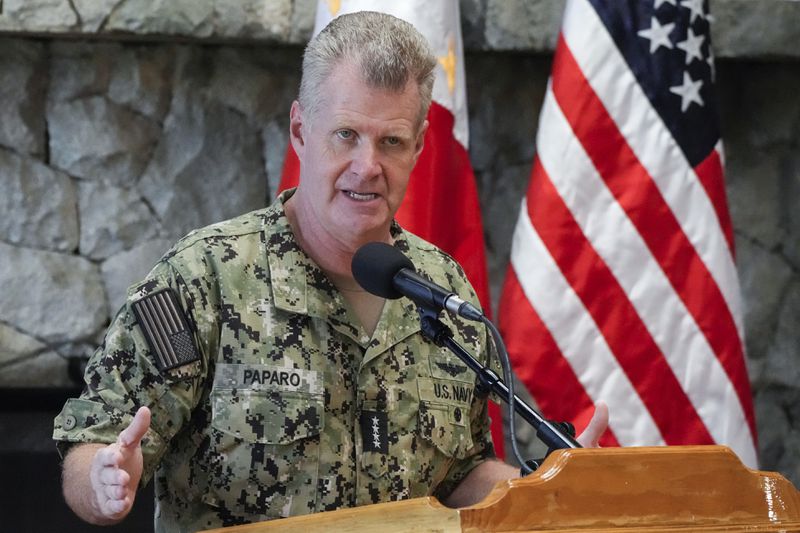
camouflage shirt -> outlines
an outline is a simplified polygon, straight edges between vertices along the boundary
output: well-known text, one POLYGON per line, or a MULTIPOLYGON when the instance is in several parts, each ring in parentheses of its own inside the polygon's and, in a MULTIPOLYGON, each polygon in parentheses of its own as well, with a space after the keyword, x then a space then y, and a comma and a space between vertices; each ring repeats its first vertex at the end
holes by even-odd
MULTIPOLYGON (((119 312, 86 369, 86 386, 80 398, 69 400, 55 420, 54 436, 62 450, 74 442, 113 443, 140 405, 151 407, 152 424, 143 442, 144 470, 142 485, 155 475, 156 531, 191 531, 428 495, 445 496, 479 463, 493 456, 485 399, 475 396, 474 375, 454 354, 423 339, 415 306, 407 299, 387 300, 373 336, 368 336, 342 295, 297 244, 284 213, 285 192, 271 207, 193 232, 176 244, 142 282, 129 289, 127 303, 119 312), (175 292, 197 349, 195 360, 164 371, 136 319, 136 303, 165 289, 175 292)), ((459 266, 448 255, 394 225, 395 246, 408 255, 419 271, 468 300, 478 301, 459 266)), ((443 318, 463 346, 482 360, 488 350, 485 327, 443 318)))

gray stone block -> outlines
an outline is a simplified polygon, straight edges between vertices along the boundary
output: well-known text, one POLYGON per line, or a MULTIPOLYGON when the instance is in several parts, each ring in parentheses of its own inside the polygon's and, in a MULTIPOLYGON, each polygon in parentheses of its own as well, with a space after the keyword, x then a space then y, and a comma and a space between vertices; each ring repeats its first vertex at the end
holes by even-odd
POLYGON ((46 351, 37 355, 16 361, 3 367, 3 372, 0 372, 0 387, 50 388, 64 388, 74 386, 68 372, 68 360, 53 351, 46 351))
POLYGON ((461 21, 463 46, 467 50, 478 50, 486 47, 483 38, 485 33, 486 19, 486 4, 484 0, 460 0, 459 6, 461 21))
POLYGON ((310 40, 314 28, 317 0, 293 0, 292 4, 291 25, 288 41, 291 43, 304 45, 310 40))
POLYGON ((772 387, 758 390, 754 397, 754 404, 759 442, 759 458, 762 465, 777 465, 786 453, 785 437, 791 430, 791 423, 784 406, 786 391, 779 388, 772 387))
POLYGON ((111 72, 125 48, 118 43, 98 42, 62 41, 48 47, 51 55, 48 94, 48 100, 49 104, 102 95, 107 92, 111 76, 111 72))
POLYGON ((541 0, 534 2, 527 0, 486 0, 485 40, 488 49, 547 51, 554 50, 559 31, 565 4, 564 0, 541 0))
POLYGON ((280 40, 284 41, 288 39, 292 28, 293 0, 272 0, 268 2, 261 0, 217 0, 214 7, 214 21, 215 33, 223 37, 236 38, 280 40))
MULTIPOLYGON (((798 209, 798 198, 800 198, 800 142, 796 142, 785 149, 786 155, 782 158, 783 164, 781 170, 781 183, 783 191, 779 201, 779 210, 782 216, 780 222, 786 230, 786 237, 782 243, 782 251, 786 259, 796 272, 800 272, 800 209, 798 209)), ((800 140, 800 134, 796 137, 800 140)))
MULTIPOLYGON (((131 35, 155 40, 170 37, 194 39, 248 39, 287 44, 304 44, 311 37, 316 0, 4 0, 0 21, 0 31, 61 35, 100 35, 114 38, 131 35)), ((796 43, 800 41, 800 4, 795 0, 710 0, 711 11, 715 18, 712 31, 717 57, 798 57, 800 53, 796 43)), ((560 26, 565 0, 460 0, 465 46, 471 50, 522 50, 530 52, 553 52, 560 26)))
POLYGON ((115 55, 109 72, 108 99, 137 113, 159 122, 163 121, 169 107, 177 51, 175 46, 137 46, 121 48, 115 55))
POLYGON ((72 251, 78 246, 78 223, 77 200, 72 180, 64 173, 51 169, 37 160, 22 157, 0 147, 0 213, 4 213, 0 220, 0 239, 10 243, 59 251, 72 251))
POLYGON ((3 0, 0 15, 0 30, 42 32, 68 32, 77 29, 78 23, 78 16, 72 8, 69 0, 3 0))
POLYGON ((766 250, 756 243, 741 238, 736 240, 737 259, 744 309, 745 332, 747 352, 750 357, 757 359, 765 357, 776 329, 776 325, 784 297, 793 276, 793 271, 780 255, 766 250))
POLYGON ((796 88, 800 83, 800 69, 793 63, 782 63, 731 64, 721 61, 718 70, 718 90, 721 94, 721 103, 723 123, 723 132, 726 138, 731 137, 751 148, 763 149, 778 144, 796 142, 800 131, 800 100, 796 96, 796 88))
POLYGON ((260 54, 237 48, 222 48, 213 53, 210 77, 207 92, 209 98, 241 113, 255 127, 259 128, 268 121, 278 116, 288 117, 290 108, 287 102, 293 101, 298 89, 300 79, 293 76, 300 68, 299 62, 286 66, 262 60, 258 62, 260 54), (293 75, 287 77, 287 69, 293 75))
POLYGON ((146 166, 160 131, 156 123, 111 102, 99 96, 71 101, 54 103, 48 108, 47 118, 50 129, 50 150, 52 164, 74 176, 96 180, 103 180, 117 184, 129 184, 135 182, 146 166))
POLYGON ((717 57, 797 57, 800 52, 800 23, 800 2, 793 0, 710 0, 710 10, 716 20, 712 27, 712 40, 717 57))
POLYGON ((780 437, 784 442, 784 446, 787 451, 780 459, 777 463, 775 469, 781 473, 791 481, 796 486, 800 485, 800 460, 797 459, 795 451, 800 449, 800 431, 793 429, 780 437))
POLYGON ((142 243, 130 249, 118 253, 105 260, 101 266, 102 277, 109 304, 110 320, 114 316, 120 307, 125 303, 127 290, 129 286, 143 279, 163 254, 170 248, 173 242, 163 239, 154 239, 142 243))
POLYGON ((1 39, 0 44, 0 117, 0 146, 11 147, 18 152, 41 156, 44 152, 45 142, 45 123, 43 115, 37 111, 42 108, 45 96, 45 81, 47 77, 45 58, 45 49, 42 44, 23 40, 1 39))
POLYGON ((728 143, 726 176, 730 214, 736 224, 737 230, 742 236, 755 241, 768 250, 775 250, 786 237, 786 229, 781 227, 781 211, 777 208, 785 191, 780 180, 781 170, 780 160, 782 156, 781 150, 763 150, 755 151, 749 144, 741 145, 735 142, 728 143))
MULTIPOLYGON (((4 367, 12 363, 20 361, 28 358, 35 357, 49 350, 48 346, 30 335, 27 335, 5 324, 0 323, 0 367, 4 367)), ((11 374, 10 372, 0 372, 0 376, 11 374)))
POLYGON ((777 322, 777 328, 767 351, 765 365, 762 378, 764 382, 794 388, 800 388, 800 347, 798 343, 797 336, 800 331, 800 280, 793 282, 784 293, 777 322))
POLYGON ((139 185, 143 195, 163 222, 165 230, 173 237, 178 237, 193 229, 265 206, 267 184, 261 152, 259 131, 249 125, 243 116, 216 103, 207 101, 202 95, 184 86, 175 94, 170 113, 165 122, 164 134, 139 185))
POLYGON ((199 38, 216 37, 214 38, 259 39, 286 41, 291 31, 292 9, 291 0, 189 0, 156 1, 150 0, 127 0, 108 13, 104 26, 105 31, 110 31, 153 36, 175 36, 199 38))
POLYGON ((78 188, 81 232, 80 239, 80 255, 94 259, 103 259, 155 237, 159 234, 160 224, 148 208, 136 190, 124 189, 96 182, 80 182, 78 188))
POLYGON ((214 32, 214 0, 126 0, 118 5, 110 14, 104 27, 110 31, 131 33, 139 35, 177 35, 203 38, 212 36, 214 32))
POLYGON ((72 5, 76 11, 80 19, 82 26, 82 31, 90 33, 96 33, 102 28, 110 14, 118 5, 122 4, 125 0, 71 0, 72 5))
POLYGON ((524 163, 530 165, 535 149, 535 139, 538 117, 545 91, 550 68, 550 59, 545 57, 533 57, 517 58, 512 56, 489 53, 468 56, 466 60, 470 123, 470 157, 475 170, 481 172, 487 170, 493 165, 500 167, 524 163), (493 83, 485 83, 488 78, 493 83))
POLYGON ((7 245, 0 242, 0 286, 4 288, 0 295, 0 320, 19 331, 32 336, 48 344, 68 342, 92 337, 104 326, 108 313, 99 268, 86 259, 80 257, 7 245))

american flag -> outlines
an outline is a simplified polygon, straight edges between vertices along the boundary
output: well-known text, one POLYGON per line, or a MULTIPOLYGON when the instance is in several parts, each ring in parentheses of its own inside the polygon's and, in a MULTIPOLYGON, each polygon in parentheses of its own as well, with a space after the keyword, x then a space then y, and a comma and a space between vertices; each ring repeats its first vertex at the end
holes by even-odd
POLYGON ((715 71, 708 30, 713 19, 704 0, 568 0, 537 133, 537 155, 513 238, 511 260, 500 305, 500 324, 517 372, 547 417, 586 424, 597 399, 608 402, 611 414, 609 430, 600 442, 605 445, 726 444, 750 467, 757 467, 755 420, 743 349, 742 307, 734 258, 733 234, 726 201, 714 86, 715 71))

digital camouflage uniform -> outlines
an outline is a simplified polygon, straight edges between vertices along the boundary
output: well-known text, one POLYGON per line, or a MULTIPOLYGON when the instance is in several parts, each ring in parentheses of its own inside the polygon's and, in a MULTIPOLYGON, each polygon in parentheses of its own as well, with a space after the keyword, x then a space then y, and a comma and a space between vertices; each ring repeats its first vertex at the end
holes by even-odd
MULTIPOLYGON (((422 339, 416 307, 407 299, 388 300, 371 339, 337 289, 298 246, 282 207, 291 192, 283 194, 271 207, 195 231, 176 244, 141 283, 129 288, 128 299, 86 368, 86 387, 80 398, 69 400, 55 421, 54 436, 63 452, 71 442, 113 443, 140 405, 152 409, 152 424, 143 442, 144 466, 142 486, 155 474, 156 531, 191 531, 428 495, 446 496, 475 465, 493 455, 485 400, 475 397, 473 373, 451 353, 422 339), (161 371, 133 311, 137 302, 166 289, 175 291, 197 347, 197 360, 161 371)), ((468 300, 476 301, 475 294, 455 260, 394 224, 392 231, 398 248, 408 255, 419 271, 468 300)), ((482 360, 487 350, 485 327, 444 319, 467 350, 482 360)))

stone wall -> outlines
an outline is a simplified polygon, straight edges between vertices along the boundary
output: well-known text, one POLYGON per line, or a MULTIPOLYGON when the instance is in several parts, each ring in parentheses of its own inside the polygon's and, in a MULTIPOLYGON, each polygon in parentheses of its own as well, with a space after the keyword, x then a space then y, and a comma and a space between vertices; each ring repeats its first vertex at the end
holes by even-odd
POLYGON ((174 240, 196 227, 263 206, 270 198, 268 176, 278 177, 286 144, 287 110, 298 84, 299 49, 273 51, 259 47, 194 46, 2 39, 0 46, 0 194, 0 286, 4 287, 0 309, 0 386, 69 386, 66 359, 83 357, 95 348, 110 317, 122 303, 127 286, 144 275, 174 240))
MULTIPOLYGON (((138 1, 4 0, 0 4, 0 29, 16 33, 0 39, 0 260, 0 387, 72 387, 76 383, 73 369, 95 348, 129 284, 141 277, 174 240, 193 228, 262 206, 274 195, 285 150, 288 108, 297 88, 301 48, 312 21, 308 1, 237 2, 240 11, 219 9, 226 2, 147 2, 150 13, 138 1), (181 17, 156 17, 167 9, 181 11, 181 17), (177 43, 174 37, 211 38, 177 43), (137 34, 147 41, 119 40, 137 34)), ((796 47, 800 2, 773 0, 759 3, 717 0, 718 12, 718 65, 723 133, 728 159, 727 182, 745 304, 748 361, 754 390, 763 468, 782 472, 800 485, 800 213, 800 99, 800 64, 796 47), (757 5, 769 4, 774 10, 762 16, 757 5), (769 31, 745 31, 770 24, 769 31)), ((549 69, 551 49, 563 1, 462 0, 470 113, 471 159, 477 175, 485 223, 493 297, 497 300, 508 259, 511 234, 534 154, 534 136, 549 69)))
MULTIPOLYGON (((313 28, 317 0, 1 0, 0 5, 0 32, 71 36, 162 39, 174 37, 209 40, 241 40, 283 44, 305 44, 313 28)), ((716 57, 798 57, 800 37, 800 4, 794 0, 708 0, 715 19, 712 31, 716 57)), ((566 0, 460 0, 465 47, 474 50, 545 52, 553 51, 566 0)))

